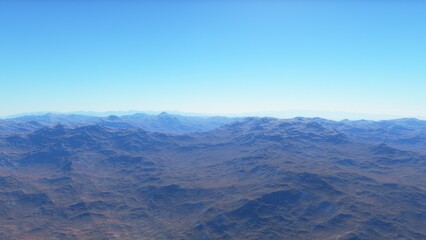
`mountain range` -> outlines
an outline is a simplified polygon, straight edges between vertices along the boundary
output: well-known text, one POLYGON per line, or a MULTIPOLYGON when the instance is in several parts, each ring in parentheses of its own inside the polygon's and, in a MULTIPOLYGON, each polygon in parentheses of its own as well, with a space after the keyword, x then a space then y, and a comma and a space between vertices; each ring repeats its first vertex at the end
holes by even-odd
POLYGON ((232 118, 220 117, 191 117, 164 113, 153 115, 139 113, 135 115, 98 117, 73 114, 48 114, 37 116, 24 116, 0 120, 0 239, 342 239, 346 240, 369 239, 426 239, 426 135, 426 121, 414 119, 401 119, 381 121, 335 121, 319 118, 296 118, 288 119, 249 117, 232 118))

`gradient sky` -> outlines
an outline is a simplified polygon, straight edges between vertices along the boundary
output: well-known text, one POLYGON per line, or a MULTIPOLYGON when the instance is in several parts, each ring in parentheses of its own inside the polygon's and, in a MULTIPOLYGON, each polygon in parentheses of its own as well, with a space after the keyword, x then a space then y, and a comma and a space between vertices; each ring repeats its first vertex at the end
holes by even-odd
POLYGON ((36 1, 2 0, 0 4, 0 116, 26 112, 49 111, 168 110, 205 113, 232 113, 297 110, 332 111, 393 115, 426 118, 426 1, 201 1, 36 1))

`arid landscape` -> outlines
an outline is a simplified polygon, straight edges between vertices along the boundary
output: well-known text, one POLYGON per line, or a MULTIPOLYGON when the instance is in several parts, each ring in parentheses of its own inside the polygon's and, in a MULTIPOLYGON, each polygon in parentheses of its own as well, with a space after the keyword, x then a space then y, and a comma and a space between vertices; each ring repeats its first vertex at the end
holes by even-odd
POLYGON ((273 1, 253 0, 199 1, 67 0, 0 0, 0 240, 426 240, 426 1, 336 1, 273 1))
POLYGON ((291 119, 261 118, 190 117, 163 113, 158 115, 138 114, 126 116, 93 117, 89 116, 52 114, 20 117, 0 120, 0 239, 7 239, 343 239, 347 240, 366 239, 426 239, 426 121, 411 119, 403 119, 384 121, 334 121, 318 118, 295 118, 291 119))

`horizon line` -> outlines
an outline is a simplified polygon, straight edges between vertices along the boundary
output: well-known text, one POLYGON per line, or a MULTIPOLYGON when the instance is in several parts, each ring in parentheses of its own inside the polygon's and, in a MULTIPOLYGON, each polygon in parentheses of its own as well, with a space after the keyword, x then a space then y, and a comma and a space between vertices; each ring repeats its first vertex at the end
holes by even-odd
POLYGON ((128 110, 116 111, 113 110, 109 111, 48 111, 26 112, 8 115, 4 115, 0 116, 0 119, 11 119, 28 116, 39 116, 51 114, 60 115, 75 115, 99 117, 107 117, 112 115, 119 116, 128 116, 140 113, 150 115, 158 115, 162 113, 166 113, 171 115, 207 117, 271 117, 281 119, 289 119, 301 117, 304 118, 319 118, 337 121, 349 120, 354 121, 360 120, 375 121, 395 120, 402 119, 409 119, 426 120, 426 117, 416 116, 407 116, 384 114, 356 113, 351 112, 335 111, 302 110, 265 111, 253 112, 216 113, 204 113, 190 112, 171 110, 160 111, 154 110, 128 110))

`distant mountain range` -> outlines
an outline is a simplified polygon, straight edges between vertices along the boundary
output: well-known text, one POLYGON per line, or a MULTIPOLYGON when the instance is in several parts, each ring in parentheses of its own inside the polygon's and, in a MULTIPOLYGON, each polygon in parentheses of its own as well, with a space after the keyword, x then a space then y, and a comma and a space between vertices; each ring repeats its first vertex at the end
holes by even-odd
POLYGON ((113 115, 102 117, 88 115, 70 114, 56 114, 48 113, 40 115, 32 115, 0 120, 0 128, 3 132, 20 130, 26 130, 31 131, 41 126, 51 127, 59 124, 68 127, 74 127, 90 125, 95 125, 123 129, 128 128, 139 129, 143 129, 147 131, 177 134, 193 132, 199 132, 208 131, 224 125, 238 120, 238 118, 216 117, 188 116, 175 115, 164 112, 157 115, 153 115, 142 113, 137 113, 130 115, 119 116, 113 115))
MULTIPOLYGON (((360 120, 362 119, 378 121, 383 120, 388 120, 404 118, 404 116, 395 114, 374 114, 353 112, 333 111, 303 110, 286 110, 282 111, 265 111, 251 112, 229 113, 199 113, 193 112, 171 111, 166 111, 171 115, 205 117, 222 116, 231 118, 256 117, 272 117, 286 119, 303 116, 307 118, 319 118, 317 117, 338 121, 346 119, 353 120, 360 120)), ((106 111, 104 112, 88 111, 60 112, 41 112, 23 113, 5 116, 0 116, 0 119, 15 118, 26 116, 55 115, 77 115, 97 117, 107 117, 112 115, 119 116, 125 116, 137 114, 154 115, 159 115, 162 111, 147 111, 130 110, 126 111, 106 111)), ((426 116, 415 116, 419 119, 426 120, 426 116)))
POLYGON ((236 118, 183 116, 165 113, 154 115, 136 113, 132 115, 99 117, 82 115, 47 114, 36 116, 24 116, 0 120, 0 239, 343 239, 347 240, 366 239, 426 239, 426 121, 414 119, 403 119, 380 121, 333 121, 320 118, 299 118, 285 119, 252 117, 236 118))

